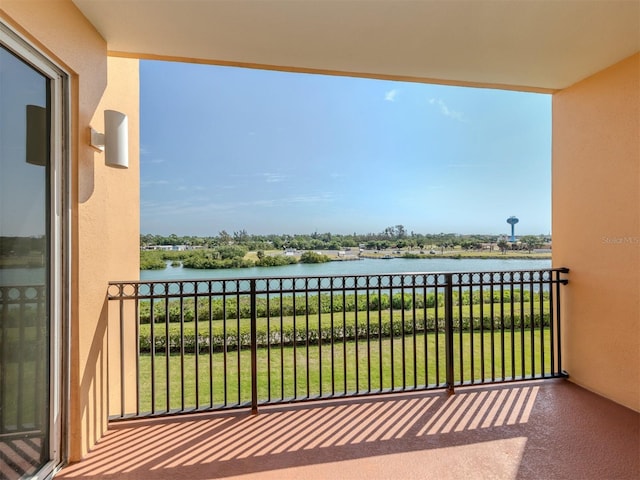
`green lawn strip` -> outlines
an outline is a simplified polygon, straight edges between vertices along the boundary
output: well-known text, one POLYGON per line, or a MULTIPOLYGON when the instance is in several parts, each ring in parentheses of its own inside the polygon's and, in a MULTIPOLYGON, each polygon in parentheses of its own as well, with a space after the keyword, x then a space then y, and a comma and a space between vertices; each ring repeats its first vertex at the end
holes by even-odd
MULTIPOLYGON (((260 401, 333 395, 342 395, 346 392, 364 392, 429 385, 445 384, 444 334, 429 333, 393 338, 371 338, 369 343, 365 341, 338 341, 330 343, 291 346, 258 348, 258 396, 260 401)), ((169 386, 170 409, 196 408, 196 378, 198 387, 199 406, 237 404, 251 401, 250 351, 238 350, 226 353, 202 354, 169 355, 169 376, 164 353, 155 355, 155 382, 156 410, 161 411, 167 408, 167 382, 169 386), (196 377, 196 361, 199 371, 196 377), (182 398, 184 388, 184 406, 182 398)), ((473 379, 513 378, 542 372, 541 330, 517 329, 513 338, 509 330, 503 334, 458 332, 454 338, 455 380, 468 382, 473 379), (462 339, 462 372, 460 362, 460 339, 462 339), (524 364, 521 358, 524 349, 524 364), (480 355, 484 345, 484 356, 480 355)), ((139 371, 141 411, 149 411, 151 406, 151 355, 145 354, 140 357, 139 371)), ((550 332, 546 327, 542 332, 544 343, 544 366, 548 373, 550 365, 550 332)))

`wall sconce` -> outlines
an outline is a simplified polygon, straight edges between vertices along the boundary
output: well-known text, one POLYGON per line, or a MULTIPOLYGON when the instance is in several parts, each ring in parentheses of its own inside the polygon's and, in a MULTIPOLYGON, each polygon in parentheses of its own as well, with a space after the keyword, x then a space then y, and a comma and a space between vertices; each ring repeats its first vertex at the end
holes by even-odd
POLYGON ((98 150, 105 152, 105 165, 118 168, 128 168, 128 119, 125 114, 112 110, 105 110, 104 115, 104 120, 105 130, 104 134, 98 132, 91 128, 90 131, 90 145, 98 150))
POLYGON ((35 105, 26 105, 26 162, 33 165, 40 166, 46 166, 49 159, 49 136, 48 113, 46 108, 35 105))

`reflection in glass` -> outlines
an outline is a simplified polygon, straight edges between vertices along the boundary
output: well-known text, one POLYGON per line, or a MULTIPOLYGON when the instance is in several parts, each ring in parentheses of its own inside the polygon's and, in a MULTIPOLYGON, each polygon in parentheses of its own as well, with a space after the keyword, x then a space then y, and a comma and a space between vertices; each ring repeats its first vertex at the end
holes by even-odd
POLYGON ((49 259, 49 136, 49 120, 51 116, 49 96, 49 80, 39 72, 4 48, 0 47, 0 478, 15 479, 35 473, 49 458, 49 259))

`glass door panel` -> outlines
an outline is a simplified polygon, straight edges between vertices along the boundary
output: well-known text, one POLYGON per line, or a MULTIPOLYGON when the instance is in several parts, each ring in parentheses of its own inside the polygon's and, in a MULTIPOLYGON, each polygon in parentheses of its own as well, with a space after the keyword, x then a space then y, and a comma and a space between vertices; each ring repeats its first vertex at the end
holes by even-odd
POLYGON ((50 246, 51 242, 50 137, 51 109, 50 79, 0 45, 0 478, 15 479, 31 476, 50 460, 50 336, 51 330, 50 307, 50 246))

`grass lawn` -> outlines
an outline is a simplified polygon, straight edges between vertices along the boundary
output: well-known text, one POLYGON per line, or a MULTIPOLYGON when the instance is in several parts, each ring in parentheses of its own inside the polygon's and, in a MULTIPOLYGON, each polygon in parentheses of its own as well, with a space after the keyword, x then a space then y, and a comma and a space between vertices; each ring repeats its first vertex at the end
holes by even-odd
MULTIPOLYGON (((260 401, 335 395, 430 385, 441 385, 445 383, 444 334, 422 333, 403 337, 387 338, 371 337, 369 341, 336 341, 332 343, 316 344, 299 343, 294 346, 274 346, 258 349, 258 396, 260 401)), ((218 406, 249 402, 251 398, 250 352, 246 350, 233 350, 226 353, 171 355, 155 354, 155 374, 151 369, 151 354, 141 355, 139 367, 140 391, 140 412, 151 411, 151 385, 154 378, 156 412, 167 409, 167 392, 171 409, 188 408, 211 405, 218 406)), ((550 330, 536 328, 533 332, 527 328, 503 333, 456 332, 454 338, 455 382, 483 379, 539 375, 542 370, 541 335, 544 340, 544 367, 548 374, 550 365, 550 330), (491 350, 494 354, 494 372, 491 368, 491 350)))

